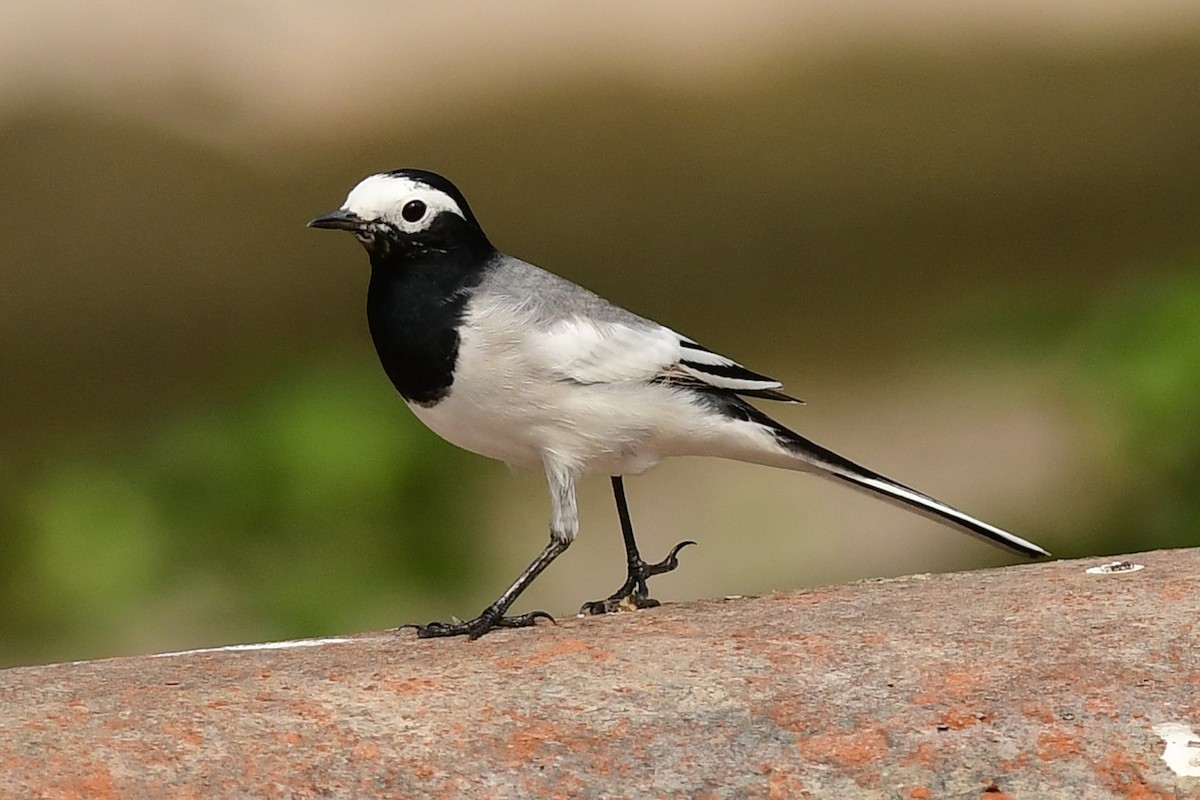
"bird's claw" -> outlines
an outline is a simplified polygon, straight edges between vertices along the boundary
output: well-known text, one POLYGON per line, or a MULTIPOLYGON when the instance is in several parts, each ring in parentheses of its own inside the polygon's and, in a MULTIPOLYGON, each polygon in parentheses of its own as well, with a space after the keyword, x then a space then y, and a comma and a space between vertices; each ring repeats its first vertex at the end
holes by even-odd
POLYGON ((639 559, 630 562, 627 580, 617 592, 603 600, 586 602, 580 609, 579 615, 594 615, 651 608, 659 606, 660 602, 648 596, 647 578, 672 571, 679 566, 677 555, 685 546, 697 544, 691 540, 685 540, 675 545, 664 559, 657 563, 647 564, 639 559))
POLYGON ((555 623, 554 617, 544 611, 535 611, 513 616, 502 616, 485 612, 475 619, 464 621, 456 619, 452 622, 435 621, 424 624, 408 624, 397 627, 397 631, 410 628, 416 631, 418 638, 435 638, 466 635, 470 641, 479 638, 489 631, 496 628, 517 628, 534 626, 539 618, 555 623))
POLYGON ((675 545, 664 559, 654 564, 643 565, 642 576, 643 581, 648 577, 672 571, 679 566, 677 555, 684 547, 698 544, 692 540, 684 540, 675 545))

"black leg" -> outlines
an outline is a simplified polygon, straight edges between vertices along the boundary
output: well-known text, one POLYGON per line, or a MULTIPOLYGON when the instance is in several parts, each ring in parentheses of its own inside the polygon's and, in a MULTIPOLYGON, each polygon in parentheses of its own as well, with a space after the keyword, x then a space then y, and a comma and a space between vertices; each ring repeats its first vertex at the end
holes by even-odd
POLYGON ((511 617, 503 616, 512 603, 555 558, 567 549, 569 543, 553 538, 537 558, 525 569, 502 595, 473 620, 447 623, 437 621, 422 625, 417 624, 403 625, 399 629, 414 628, 419 638, 427 638, 465 635, 473 641, 494 628, 511 628, 533 626, 539 618, 553 621, 553 617, 545 612, 537 611, 511 617))
POLYGON ((624 584, 613 594, 604 600, 585 603, 579 613, 593 615, 633 609, 651 608, 659 605, 658 601, 648 596, 647 578, 674 570, 678 565, 677 554, 686 545, 695 545, 694 541, 686 540, 676 545, 662 561, 649 565, 642 560, 636 543, 621 476, 612 476, 611 480, 627 556, 627 578, 624 584))

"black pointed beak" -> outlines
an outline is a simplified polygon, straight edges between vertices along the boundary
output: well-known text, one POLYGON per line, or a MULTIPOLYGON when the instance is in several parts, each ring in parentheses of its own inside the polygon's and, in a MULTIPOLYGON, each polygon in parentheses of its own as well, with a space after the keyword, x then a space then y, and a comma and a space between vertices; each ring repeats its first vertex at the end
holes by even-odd
POLYGON ((313 228, 332 229, 354 231, 361 229, 366 221, 352 212, 344 209, 338 210, 318 217, 307 223, 307 227, 313 228))

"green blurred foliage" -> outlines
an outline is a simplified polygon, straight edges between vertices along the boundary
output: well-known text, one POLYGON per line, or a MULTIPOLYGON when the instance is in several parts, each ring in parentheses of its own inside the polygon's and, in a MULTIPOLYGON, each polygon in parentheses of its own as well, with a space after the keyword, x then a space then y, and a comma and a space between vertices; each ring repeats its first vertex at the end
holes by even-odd
POLYGON ((1080 400, 1096 410, 1095 430, 1116 475, 1119 490, 1113 496, 1096 498, 1107 509, 1098 528, 1086 532, 1092 552, 1118 552, 1165 547, 1196 546, 1200 541, 1200 383, 1200 270, 1193 269, 1164 275, 1153 273, 1129 282, 1092 307, 1064 337, 1064 368, 1072 391, 1085 393, 1080 400))
POLYGON ((1076 479, 1082 499, 1066 498, 1078 511, 1048 544, 1056 556, 1070 558, 1098 554, 1200 545, 1200 415, 1196 414, 1200 390, 1200 270, 1161 266, 1129 271, 1126 277, 1089 295, 1020 285, 993 292, 979 303, 947 310, 941 329, 948 347, 961 358, 1044 376, 1047 394, 1058 394, 1058 406, 1072 412, 1086 469, 1076 479), (979 329, 980 337, 968 343, 949 341, 950 330, 979 329))
POLYGON ((1200 257, 1163 264, 1127 264, 1123 277, 1097 276, 1095 286, 1062 281, 1060 276, 990 289, 976 301, 945 308, 932 336, 938 346, 963 363, 997 365, 1001 374, 1014 370, 1043 384, 1047 399, 1069 415, 1081 460, 1080 471, 1060 489, 1081 496, 1064 498, 1075 512, 1047 544, 1058 558, 1200 545, 1200 347, 1200 257), (956 339, 955 332, 973 329, 978 335, 967 341, 956 339))
POLYGON ((468 456, 439 442, 408 413, 371 360, 306 367, 232 406, 180 410, 144 430, 124 430, 121 442, 105 448, 69 449, 22 476, 9 475, 3 527, 10 534, 0 539, 1 662, 16 662, 25 656, 108 654, 114 640, 136 648, 136 630, 180 630, 179 646, 194 645, 197 631, 234 628, 256 636, 295 636, 398 623, 429 597, 453 595, 477 572, 480 524, 466 499, 478 494, 468 456))
MULTIPOLYGON (((5 643, 0 662, 112 654, 114 646, 136 652, 144 640, 162 646, 176 629, 178 646, 225 642, 239 631, 252 638, 303 636, 389 625, 409 619, 437 601, 451 602, 481 578, 486 526, 471 503, 481 490, 477 459, 443 443, 416 421, 386 384, 373 359, 336 359, 311 363, 232 405, 174 409, 156 424, 126 430, 108 447, 67 448, 26 473, 4 475, 9 502, 0 513, 6 536, 0 538, 0 635, 5 643)), ((1030 303, 991 318, 993 350, 983 358, 1048 362, 1074 406, 1090 410, 1099 459, 1107 463, 1112 491, 1096 494, 1093 514, 1075 531, 1058 531, 1056 546, 1065 556, 1196 544, 1200 519, 1200 420, 1195 411, 1200 391, 1200 271, 1147 274, 1083 309, 1030 303)))
MULTIPOLYGON (((1062 556, 1195 542, 1200 439, 1191 410, 1199 371, 1197 279, 1129 267, 1162 264, 1197 249, 1200 48, 1192 30, 1095 49, 1068 42, 955 49, 863 46, 829 54, 783 53, 732 79, 673 88, 648 72, 616 80, 605 70, 511 86, 483 102, 456 102, 416 119, 403 88, 360 123, 317 126, 288 139, 219 112, 210 123, 229 134, 227 150, 129 112, 141 95, 94 110, 52 92, 0 119, 0 379, 0 664, 367 629, 446 614, 513 575, 482 575, 501 547, 476 458, 440 442, 407 412, 372 360, 361 314, 367 264, 353 242, 304 231, 304 221, 333 207, 359 177, 384 167, 425 166, 447 173, 465 190, 497 244, 782 377, 817 410, 834 406, 843 392, 872 397, 939 364, 992 387, 994 364, 1016 370, 1060 416, 1043 452, 1064 451, 1065 472, 1040 498, 1016 496, 1016 517, 1048 518, 1046 545, 1062 556), (353 357, 309 360, 335 343, 353 357), (308 365, 281 374, 280 352, 308 365), (953 332, 930 332, 940 318, 953 318, 953 332), (1076 499, 1074 483, 1103 487, 1076 499), (1070 461, 1088 447, 1093 463, 1070 461)), ((770 564, 751 548, 745 558, 767 587, 828 580, 828 555, 814 549, 811 574, 770 564)), ((165 82, 162 96, 208 120, 190 85, 165 82)))

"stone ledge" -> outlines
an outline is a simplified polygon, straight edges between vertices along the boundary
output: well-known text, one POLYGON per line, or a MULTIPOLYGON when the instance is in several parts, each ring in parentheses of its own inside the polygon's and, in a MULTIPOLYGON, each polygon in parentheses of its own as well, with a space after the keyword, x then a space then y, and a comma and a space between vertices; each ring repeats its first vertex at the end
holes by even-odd
POLYGON ((1187 777, 1189 759, 1199 764, 1200 686, 1200 549, 1142 553, 1124 558, 1142 569, 1096 575, 1086 570, 1122 557, 1046 563, 977 572, 885 580, 748 598, 664 606, 656 610, 492 633, 479 641, 414 639, 411 633, 381 633, 310 642, 0 670, 0 795, 48 798, 370 797, 581 797, 1078 798, 1200 797, 1200 777, 1187 777))

